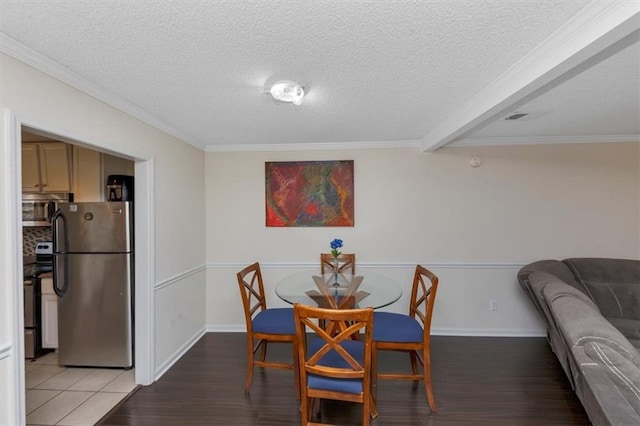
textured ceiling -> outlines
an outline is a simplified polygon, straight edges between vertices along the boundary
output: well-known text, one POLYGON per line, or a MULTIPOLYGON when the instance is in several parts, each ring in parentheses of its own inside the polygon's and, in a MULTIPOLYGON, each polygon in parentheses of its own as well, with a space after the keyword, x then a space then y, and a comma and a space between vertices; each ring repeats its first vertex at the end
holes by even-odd
POLYGON ((508 121, 503 119, 508 113, 473 132, 469 138, 504 139, 511 140, 515 137, 533 141, 556 140, 561 142, 570 138, 575 141, 586 140, 595 135, 601 135, 615 142, 615 136, 623 137, 640 134, 640 50, 637 42, 621 51, 531 101, 509 111, 511 112, 524 111, 530 115, 516 121, 508 121))
MULTIPOLYGON (((42 57, 30 64, 92 89, 92 93, 197 146, 210 149, 238 149, 249 146, 299 145, 341 143, 347 146, 399 146, 423 143, 423 148, 497 138, 563 138, 593 136, 626 137, 640 133, 639 48, 640 2, 627 2, 626 25, 606 24, 612 30, 586 46, 595 54, 590 61, 568 55, 563 65, 545 64, 548 81, 532 76, 510 91, 515 95, 491 102, 487 92, 533 53, 574 21, 597 28, 586 11, 595 6, 582 0, 548 1, 297 1, 281 0, 259 1, 24 1, 0 0, 1 51, 20 58, 42 57), (269 84, 282 78, 302 82, 307 94, 301 107, 277 102, 265 93, 269 84), (516 109, 532 113, 527 121, 507 122, 500 119, 516 109), (528 80, 546 85, 533 91, 528 80), (597 43, 611 43, 605 52, 597 43)), ((607 11, 601 0, 597 15, 607 11)))

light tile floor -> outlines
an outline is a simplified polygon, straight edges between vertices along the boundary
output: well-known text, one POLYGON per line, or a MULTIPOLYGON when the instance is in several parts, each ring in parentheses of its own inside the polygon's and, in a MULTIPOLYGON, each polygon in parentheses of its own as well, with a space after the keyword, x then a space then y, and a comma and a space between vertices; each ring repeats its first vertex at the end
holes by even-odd
POLYGON ((70 368, 59 366, 57 353, 50 353, 32 361, 26 360, 25 368, 26 372, 25 382, 26 394, 26 425, 94 425, 112 408, 135 388, 134 375, 134 370, 98 368, 70 368))

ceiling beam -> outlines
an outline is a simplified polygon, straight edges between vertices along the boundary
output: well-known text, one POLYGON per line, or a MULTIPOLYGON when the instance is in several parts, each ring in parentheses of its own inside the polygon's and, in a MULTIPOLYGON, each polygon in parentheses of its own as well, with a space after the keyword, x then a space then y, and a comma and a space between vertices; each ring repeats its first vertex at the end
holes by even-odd
POLYGON ((632 1, 593 1, 563 26, 470 100, 464 107, 453 114, 420 140, 420 148, 422 152, 435 151, 510 109, 536 97, 571 77, 594 65, 620 48, 640 39, 640 2, 632 1))

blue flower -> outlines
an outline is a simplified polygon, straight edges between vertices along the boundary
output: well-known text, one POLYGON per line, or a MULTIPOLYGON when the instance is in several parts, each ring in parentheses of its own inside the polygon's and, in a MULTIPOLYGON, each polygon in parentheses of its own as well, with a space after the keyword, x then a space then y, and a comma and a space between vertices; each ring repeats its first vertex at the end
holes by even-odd
POLYGON ((341 239, 335 238, 337 239, 332 240, 330 244, 331 250, 332 248, 331 253, 334 257, 338 257, 341 253, 341 252, 337 250, 343 246, 343 242, 341 239))

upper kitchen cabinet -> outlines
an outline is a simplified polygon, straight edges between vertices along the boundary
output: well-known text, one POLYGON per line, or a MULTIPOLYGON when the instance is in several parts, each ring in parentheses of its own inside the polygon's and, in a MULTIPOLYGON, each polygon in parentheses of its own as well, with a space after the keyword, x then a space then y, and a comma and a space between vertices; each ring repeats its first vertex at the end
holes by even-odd
POLYGON ((113 174, 134 175, 134 162, 126 159, 114 156, 78 146, 73 146, 73 189, 75 201, 79 202, 94 201, 106 201, 105 193, 107 177, 113 174))
POLYGON ((104 190, 101 178, 102 174, 102 153, 89 149, 78 146, 73 146, 73 186, 74 198, 76 202, 87 202, 104 201, 104 190))
POLYGON ((22 143, 22 192, 71 192, 71 152, 68 145, 62 142, 46 142, 42 143, 22 143))

